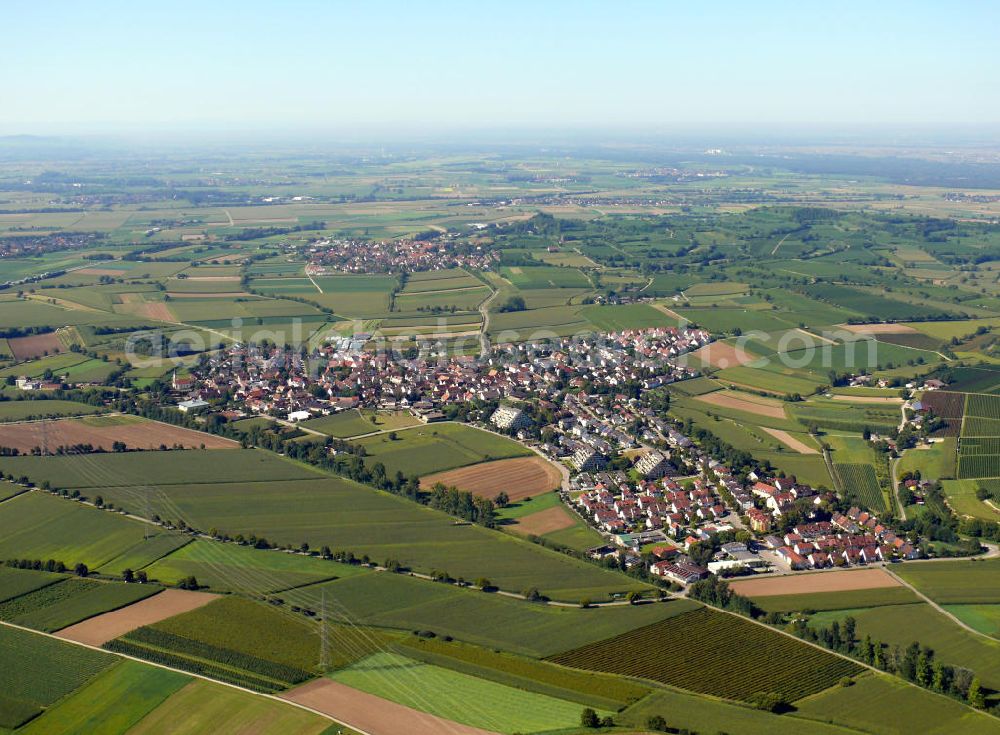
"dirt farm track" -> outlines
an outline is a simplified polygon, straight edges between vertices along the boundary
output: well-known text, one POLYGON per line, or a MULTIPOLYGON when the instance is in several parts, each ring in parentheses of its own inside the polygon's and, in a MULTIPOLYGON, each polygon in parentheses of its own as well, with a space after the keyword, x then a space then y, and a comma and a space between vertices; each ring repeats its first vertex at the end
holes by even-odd
POLYGON ((491 499, 502 491, 506 492, 511 502, 538 495, 559 488, 561 480, 559 469, 541 457, 534 456, 506 459, 482 463, 421 477, 421 487, 428 488, 439 482, 448 487, 455 487, 482 497, 491 499))

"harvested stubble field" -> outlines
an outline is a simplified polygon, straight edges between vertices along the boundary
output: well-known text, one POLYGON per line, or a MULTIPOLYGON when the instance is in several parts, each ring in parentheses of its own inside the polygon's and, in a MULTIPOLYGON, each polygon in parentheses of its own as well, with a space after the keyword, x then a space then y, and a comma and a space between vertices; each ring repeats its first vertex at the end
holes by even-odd
POLYGON ((764 596, 846 591, 900 586, 900 582, 881 569, 863 569, 859 570, 829 571, 810 574, 800 574, 770 577, 758 579, 738 580, 730 583, 730 588, 738 594, 752 598, 764 596))
POLYGON ((159 593, 123 608, 102 614, 62 629, 55 634, 61 638, 98 647, 109 641, 126 634, 140 627, 153 624, 182 613, 188 612, 215 600, 218 596, 213 594, 175 589, 165 589, 159 593))
POLYGON ((232 440, 188 429, 130 416, 100 416, 102 417, 74 418, 0 425, 0 446, 14 448, 23 453, 47 444, 51 451, 60 446, 68 447, 83 444, 110 451, 115 442, 122 442, 130 449, 156 449, 163 445, 169 447, 179 445, 193 449, 203 445, 207 449, 236 449, 240 445, 232 440))
POLYGON ((526 515, 518 519, 511 529, 518 533, 529 534, 538 536, 572 527, 575 523, 573 516, 564 507, 560 505, 526 515))
POLYGON ((66 347, 56 332, 45 333, 26 337, 10 338, 7 341, 11 352, 17 360, 24 360, 31 359, 48 354, 53 354, 65 351, 66 347))
POLYGON ((421 478, 421 487, 428 488, 438 483, 472 493, 481 497, 492 499, 501 491, 506 492, 512 503, 548 492, 560 486, 561 474, 553 464, 542 457, 530 456, 487 462, 425 476, 421 478))
POLYGON ((720 368, 724 368, 749 364, 759 360, 759 356, 727 342, 713 342, 698 349, 689 355, 703 363, 720 368))
POLYGON ((819 452, 816 448, 809 446, 786 431, 767 427, 761 427, 762 430, 768 433, 800 454, 818 454, 819 452))
POLYGON ((786 418, 784 406, 780 402, 762 398, 748 394, 738 395, 731 391, 724 390, 698 396, 693 400, 722 408, 734 409, 758 415, 781 419, 786 418))

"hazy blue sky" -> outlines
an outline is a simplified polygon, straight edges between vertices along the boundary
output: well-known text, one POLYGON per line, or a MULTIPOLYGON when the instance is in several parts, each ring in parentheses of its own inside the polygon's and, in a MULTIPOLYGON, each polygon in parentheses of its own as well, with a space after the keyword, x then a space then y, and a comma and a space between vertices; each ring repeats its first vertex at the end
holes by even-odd
POLYGON ((500 2, 258 1, 81 2, 8 2, 0 12, 5 30, 0 50, 0 132, 45 132, 53 126, 96 129, 111 125, 362 128, 373 125, 395 128, 542 126, 550 127, 691 126, 700 123, 871 123, 916 124, 1000 122, 1000 3, 986 1, 744 2, 545 2, 500 2))

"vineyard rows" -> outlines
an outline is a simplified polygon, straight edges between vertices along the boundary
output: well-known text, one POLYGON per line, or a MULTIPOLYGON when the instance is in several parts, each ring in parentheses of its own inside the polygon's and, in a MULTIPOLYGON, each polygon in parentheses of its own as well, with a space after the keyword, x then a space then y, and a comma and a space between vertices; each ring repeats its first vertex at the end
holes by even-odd
POLYGON ((1000 420, 1000 396, 987 395, 981 394, 969 394, 966 406, 966 415, 976 417, 998 420, 1000 420))
POLYGON ((858 665, 746 620, 705 608, 701 608, 672 618, 554 656, 548 659, 566 666, 647 679, 694 691, 734 700, 747 700, 759 692, 774 692, 791 701, 819 692, 837 683, 841 677, 856 675, 863 669, 858 665))
POLYGON ((959 462, 958 475, 959 479, 982 478, 987 478, 1000 477, 1000 454, 993 454, 991 455, 960 455, 959 462))
POLYGON ((1000 454, 1000 436, 992 437, 973 437, 961 439, 960 444, 959 452, 961 456, 972 456, 996 454, 1000 454))
POLYGON ((303 670, 247 654, 216 646, 152 628, 147 627, 137 629, 127 635, 127 639, 131 642, 167 651, 184 656, 213 662, 229 668, 236 669, 279 682, 294 684, 310 678, 311 674, 303 670))
POLYGON ((877 512, 886 512, 885 500, 875 470, 871 465, 858 463, 836 463, 834 467, 846 495, 868 509, 877 512))

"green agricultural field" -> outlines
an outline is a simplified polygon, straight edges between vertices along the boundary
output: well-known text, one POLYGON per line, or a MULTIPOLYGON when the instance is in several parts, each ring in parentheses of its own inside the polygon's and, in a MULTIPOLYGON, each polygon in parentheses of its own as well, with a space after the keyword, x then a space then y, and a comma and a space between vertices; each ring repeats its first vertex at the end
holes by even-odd
POLYGON ((301 616, 282 612, 265 604, 227 595, 206 606, 133 631, 104 645, 110 650, 205 675, 260 691, 276 691, 311 677, 320 660, 320 640, 317 627, 301 616))
POLYGON ((8 600, 0 605, 0 619, 20 625, 48 632, 58 630, 93 616, 131 604, 159 592, 161 588, 154 585, 147 585, 104 582, 65 577, 64 580, 8 600))
POLYGON ((661 311, 647 304, 638 303, 623 305, 605 305, 587 306, 579 313, 599 330, 609 332, 616 332, 633 329, 674 326, 676 321, 661 311))
POLYGON ((887 432, 899 425, 901 415, 899 405, 861 404, 817 398, 806 402, 792 404, 790 411, 802 424, 813 424, 826 431, 855 433, 860 435, 866 427, 874 431, 887 432))
POLYGON ((146 529, 143 538, 121 554, 102 566, 100 570, 102 574, 118 576, 126 569, 138 570, 147 566, 192 542, 191 537, 182 533, 168 530, 158 527, 151 527, 146 529))
POLYGON ((262 550, 230 543, 221 543, 199 539, 145 567, 149 578, 169 583, 175 583, 189 576, 195 576, 199 583, 213 590, 225 590, 256 594, 262 594, 323 581, 368 573, 363 567, 330 562, 315 558, 273 550, 262 550))
POLYGON ((794 713, 780 715, 754 709, 744 705, 686 692, 663 689, 658 689, 652 694, 623 712, 616 720, 645 732, 647 720, 653 716, 662 716, 669 725, 679 731, 731 733, 742 735, 772 735, 786 732, 798 735, 854 735, 858 731, 803 718, 794 713))
MULTIPOLYGON (((288 603, 319 609, 324 590, 331 620, 408 631, 422 629, 490 648, 495 648, 530 656, 545 656, 625 632, 633 628, 677 616, 695 608, 697 604, 683 599, 664 603, 584 609, 531 604, 499 595, 394 574, 378 573, 360 576, 282 593, 288 603)), ((592 601, 604 599, 596 589, 592 601)))
POLYGON ((704 377, 699 377, 692 379, 679 381, 670 385, 669 390, 678 392, 687 396, 695 396, 704 395, 721 389, 723 387, 719 383, 712 379, 704 377))
POLYGON ((917 603, 921 599, 907 587, 897 586, 860 590, 848 590, 835 592, 761 596, 753 598, 755 603, 767 612, 797 612, 807 610, 835 610, 917 603))
POLYGON ((861 666, 810 646, 739 617, 701 607, 667 621, 636 629, 625 634, 549 657, 552 661, 564 665, 646 679, 728 699, 745 700, 761 690, 761 681, 767 680, 767 691, 777 692, 790 701, 814 694, 836 684, 841 677, 855 675, 863 671, 861 666))
POLYGON ((100 672, 114 664, 116 657, 36 634, 4 626, 0 626, 0 658, 4 665, 0 667, 0 712, 0 726, 12 729, 44 708, 51 705, 97 676, 100 672))
POLYGON ((394 649, 411 658, 495 682, 604 709, 619 709, 637 701, 649 693, 649 688, 622 678, 571 669, 546 662, 458 642, 412 636, 397 644, 394 649))
POLYGON ((20 569, 7 567, 0 567, 0 603, 4 603, 10 600, 67 579, 64 574, 20 569))
POLYGON ((946 480, 941 483, 947 497, 949 506, 959 515, 989 521, 1000 522, 1000 512, 977 497, 978 485, 977 480, 966 479, 962 480, 946 480))
POLYGON ((523 311, 492 314, 488 332, 491 338, 500 342, 550 338, 554 336, 570 336, 593 332, 593 325, 580 314, 582 307, 574 306, 550 306, 523 311))
MULTIPOLYGON (((194 528, 266 538, 273 543, 299 545, 306 541, 314 550, 326 545, 383 561, 391 557, 420 571, 444 570, 471 580, 484 575, 506 590, 520 591, 533 586, 557 599, 604 598, 611 592, 626 591, 636 585, 625 577, 481 526, 457 523, 450 516, 392 495, 336 477, 309 481, 253 482, 223 482, 194 485, 168 485, 148 487, 140 499, 130 487, 108 487, 101 490, 105 500, 174 521, 180 518, 194 528)), ((20 501, 16 498, 0 505, 0 532, 6 505, 20 501)), ((7 546, 0 539, 0 556, 7 546)), ((73 502, 51 499, 75 507, 73 502)), ((118 516, 103 514, 114 520, 123 520, 118 516)))
MULTIPOLYGON (((579 704, 507 686, 411 659, 395 653, 377 653, 331 675, 333 680, 371 694, 454 721, 500 733, 532 732, 572 727, 579 725, 581 708, 579 704)), ((602 716, 611 714, 603 710, 602 716)))
POLYGON ((5 481, 1 481, 0 484, 0 502, 2 502, 26 491, 26 489, 13 483, 5 481))
POLYGON ((794 476, 797 480, 817 487, 822 486, 833 489, 834 484, 822 456, 818 454, 810 455, 799 454, 788 451, 779 452, 766 450, 758 453, 756 459, 767 461, 788 475, 794 476))
POLYGON ((913 472, 920 471, 922 479, 933 481, 955 477, 957 470, 956 440, 952 437, 946 437, 925 448, 917 448, 905 451, 897 464, 897 473, 902 474, 908 471, 913 472))
POLYGON ((764 311, 742 308, 703 308, 677 308, 672 309, 692 325, 696 325, 716 334, 731 333, 738 329, 745 334, 752 332, 771 332, 790 329, 796 326, 798 321, 784 318, 779 312, 764 311))
POLYGON ((191 681, 189 676, 131 661, 121 661, 19 731, 19 735, 73 735, 86 732, 91 733, 124 734, 172 695, 191 681))
POLYGON ((462 424, 438 423, 398 432, 395 441, 386 434, 359 439, 356 444, 364 447, 367 452, 365 463, 370 467, 381 461, 390 477, 399 471, 407 475, 424 475, 490 460, 531 455, 531 451, 512 440, 462 424))
POLYGON ((206 477, 218 482, 234 482, 315 479, 322 476, 319 472, 280 458, 268 451, 251 449, 245 450, 234 449, 223 452, 201 450, 132 452, 66 456, 22 457, 0 457, 0 470, 18 477, 25 475, 37 484, 47 481, 55 488, 123 487, 138 491, 153 483, 157 485, 182 484, 203 481, 206 477))
POLYGON ((1000 558, 986 560, 959 560, 939 562, 931 564, 903 564, 896 571, 901 577, 939 604, 986 603, 1000 603, 1000 558))
POLYGON ((71 401, 57 400, 15 400, 0 402, 0 422, 19 421, 33 419, 83 415, 96 413, 103 410, 97 407, 71 401))
POLYGON ((579 269, 544 266, 518 266, 501 268, 501 275, 519 288, 529 289, 548 288, 586 288, 591 285, 589 280, 579 269))
POLYGON ((1000 604, 988 604, 986 605, 948 605, 944 606, 946 610, 966 624, 983 633, 1000 640, 1000 604))
POLYGON ((739 386, 747 386, 754 389, 783 394, 797 393, 803 396, 812 395, 822 381, 810 377, 754 368, 747 366, 728 367, 713 373, 713 377, 724 383, 730 381, 739 386))
MULTIPOLYGON (((299 735, 335 735, 339 728, 331 726, 330 720, 294 706, 208 682, 195 680, 178 691, 129 730, 128 735, 203 735, 209 731, 214 735, 244 735, 248 733, 295 733, 299 735)), ((344 729, 345 735, 351 732, 344 729)))
POLYGON ((303 427, 339 438, 346 438, 377 431, 378 427, 373 424, 356 409, 346 411, 302 422, 303 427))
POLYGON ((1000 690, 1000 642, 967 631, 926 603, 818 613, 810 619, 810 625, 827 626, 834 620, 841 620, 849 614, 857 621, 857 636, 862 638, 867 634, 887 645, 904 648, 914 641, 933 649, 936 658, 944 663, 974 670, 986 688, 995 691, 1000 690))
POLYGON ((386 276, 349 275, 320 276, 314 279, 321 292, 317 293, 315 287, 310 294, 301 294, 306 298, 334 311, 339 315, 351 318, 366 318, 384 315, 389 311, 391 291, 398 287, 398 278, 386 276))
POLYGON ((834 687, 796 703, 798 718, 809 718, 866 732, 888 735, 910 735, 918 732, 924 735, 950 735, 954 733, 973 735, 985 735, 996 732, 998 726, 995 719, 971 709, 956 701, 909 684, 889 675, 878 674, 861 676, 853 687, 834 687), (893 717, 886 717, 885 712, 893 712, 893 717))
POLYGON ((855 312, 872 319, 882 321, 903 321, 927 318, 939 318, 947 313, 933 307, 912 304, 837 284, 819 283, 802 288, 808 296, 855 312))
POLYGON ((92 569, 99 569, 143 540, 144 524, 115 514, 36 491, 18 496, 0 504, 0 558, 56 559, 71 567, 81 561, 92 569))

